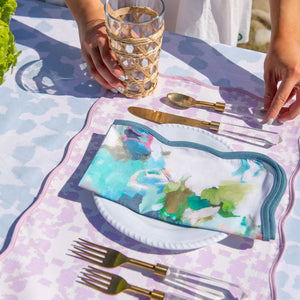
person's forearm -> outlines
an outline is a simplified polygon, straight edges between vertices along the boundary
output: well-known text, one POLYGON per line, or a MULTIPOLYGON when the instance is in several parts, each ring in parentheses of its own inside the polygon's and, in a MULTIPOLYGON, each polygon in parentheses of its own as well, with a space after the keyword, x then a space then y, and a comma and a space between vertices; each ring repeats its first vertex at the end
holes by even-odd
POLYGON ((275 41, 279 39, 282 40, 295 39, 300 42, 300 0, 270 0, 271 25, 271 42, 275 41))
POLYGON ((105 18, 104 7, 101 1, 99 0, 65 0, 66 5, 67 5, 71 12, 79 27, 80 26, 86 24, 95 20, 103 19, 104 20, 105 18))

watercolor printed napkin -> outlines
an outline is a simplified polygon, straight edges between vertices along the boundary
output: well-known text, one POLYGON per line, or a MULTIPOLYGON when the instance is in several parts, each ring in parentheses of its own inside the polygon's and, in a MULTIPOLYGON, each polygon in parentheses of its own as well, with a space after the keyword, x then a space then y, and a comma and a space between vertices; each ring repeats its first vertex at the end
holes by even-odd
POLYGON ((286 176, 284 170, 273 160, 267 156, 254 152, 221 152, 209 147, 196 143, 181 141, 169 141, 152 129, 139 123, 117 119, 110 128, 101 146, 78 185, 93 192, 102 197, 119 203, 140 214, 174 224, 211 230, 215 230, 257 239, 269 240, 275 238, 276 227, 274 216, 276 208, 286 188, 286 176))

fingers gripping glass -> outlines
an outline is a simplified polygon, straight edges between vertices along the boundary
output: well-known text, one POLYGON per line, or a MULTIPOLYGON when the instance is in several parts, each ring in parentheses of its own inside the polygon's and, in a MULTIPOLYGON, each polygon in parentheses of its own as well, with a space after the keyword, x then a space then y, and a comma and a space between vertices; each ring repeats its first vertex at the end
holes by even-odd
POLYGON ((117 58, 119 65, 123 68, 126 78, 124 82, 125 88, 124 95, 136 98, 144 97, 153 92, 157 85, 158 65, 160 54, 164 24, 163 18, 165 9, 164 2, 160 0, 147 1, 143 0, 107 0, 105 4, 106 23, 106 27, 110 46, 117 58))

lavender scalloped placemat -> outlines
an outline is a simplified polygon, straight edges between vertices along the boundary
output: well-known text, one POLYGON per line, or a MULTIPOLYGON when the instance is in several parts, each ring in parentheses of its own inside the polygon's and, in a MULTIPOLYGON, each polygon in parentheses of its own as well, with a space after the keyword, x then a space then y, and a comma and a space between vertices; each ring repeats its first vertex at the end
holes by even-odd
MULTIPOLYGON (((262 99, 240 89, 211 87, 192 78, 174 77, 160 75, 158 88, 152 95, 142 99, 129 99, 108 93, 94 104, 89 113, 86 125, 71 141, 62 162, 49 176, 38 199, 25 213, 18 222, 10 245, 0 257, 0 271, 1 275, 0 290, 5 299, 86 299, 99 298, 99 293, 76 282, 81 268, 87 264, 71 256, 70 251, 73 241, 80 237, 117 249, 130 256, 150 262, 179 267, 236 283, 243 287, 250 299, 269 299, 276 296, 274 281, 275 270, 284 248, 284 240, 283 223, 293 200, 287 190, 276 212, 276 218, 278 222, 277 240, 269 242, 257 241, 231 236, 220 242, 190 251, 178 251, 157 249, 140 243, 123 235, 106 222, 97 210, 91 193, 79 188, 78 183, 109 127, 115 119, 124 119, 131 120, 151 126, 151 122, 146 122, 131 115, 127 110, 129 105, 141 106, 201 119, 219 121, 248 126, 258 126, 253 120, 262 117, 256 114, 262 104, 262 99), (173 91, 188 94, 202 100, 225 101, 231 108, 231 116, 197 108, 185 110, 175 108, 166 101, 166 94, 173 91)), ((261 148, 235 140, 225 138, 234 150, 243 150, 261 152, 268 155, 278 162, 285 170, 289 179, 298 161, 298 148, 297 139, 300 134, 300 130, 295 121, 287 123, 283 126, 273 126, 269 128, 280 133, 283 138, 283 142, 269 149, 261 148)), ((149 273, 138 273, 135 269, 117 268, 111 271, 120 274, 130 282, 151 289, 174 292, 174 288, 161 283, 149 273)), ((132 294, 121 294, 113 299, 136 299, 132 294)), ((101 299, 111 299, 111 296, 101 295, 101 299)))

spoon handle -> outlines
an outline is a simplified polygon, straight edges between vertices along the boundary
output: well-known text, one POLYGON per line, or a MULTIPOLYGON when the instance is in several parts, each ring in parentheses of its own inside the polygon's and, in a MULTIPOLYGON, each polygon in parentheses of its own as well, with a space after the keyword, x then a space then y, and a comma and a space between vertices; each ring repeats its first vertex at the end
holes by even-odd
POLYGON ((207 107, 214 108, 214 110, 221 112, 224 112, 225 110, 225 103, 218 102, 214 103, 203 101, 197 100, 196 105, 207 107))

